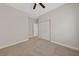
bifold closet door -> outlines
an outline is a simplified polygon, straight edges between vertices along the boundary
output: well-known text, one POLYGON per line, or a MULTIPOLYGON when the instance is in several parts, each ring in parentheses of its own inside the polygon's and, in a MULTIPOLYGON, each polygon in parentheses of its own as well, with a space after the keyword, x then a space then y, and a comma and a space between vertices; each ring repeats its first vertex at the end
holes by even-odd
POLYGON ((43 39, 50 40, 50 21, 49 20, 45 20, 43 21, 39 20, 38 29, 39 33, 39 37, 43 39))

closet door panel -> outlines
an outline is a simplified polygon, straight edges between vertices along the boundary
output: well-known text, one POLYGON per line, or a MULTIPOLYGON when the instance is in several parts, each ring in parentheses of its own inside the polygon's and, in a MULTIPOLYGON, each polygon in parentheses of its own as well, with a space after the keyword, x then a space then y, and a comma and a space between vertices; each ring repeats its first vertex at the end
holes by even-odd
POLYGON ((50 40, 50 28, 49 24, 50 26, 49 21, 41 21, 43 22, 39 22, 39 37, 43 39, 50 40))

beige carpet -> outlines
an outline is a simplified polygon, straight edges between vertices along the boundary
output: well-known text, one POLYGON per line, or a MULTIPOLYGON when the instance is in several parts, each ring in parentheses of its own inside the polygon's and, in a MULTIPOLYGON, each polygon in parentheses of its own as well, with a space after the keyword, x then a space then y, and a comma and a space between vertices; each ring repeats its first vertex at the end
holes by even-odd
POLYGON ((78 56, 79 56, 79 51, 77 51, 64 47, 50 42, 46 40, 35 38, 31 38, 27 41, 10 47, 5 48, 0 50, 0 55, 5 56, 71 56, 69 55, 73 56, 71 55, 78 56))

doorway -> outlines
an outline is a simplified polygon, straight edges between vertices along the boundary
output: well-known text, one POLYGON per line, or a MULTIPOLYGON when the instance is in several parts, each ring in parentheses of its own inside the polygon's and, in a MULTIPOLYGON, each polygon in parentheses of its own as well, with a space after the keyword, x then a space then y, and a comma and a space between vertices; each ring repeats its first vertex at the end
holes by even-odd
POLYGON ((34 36, 38 36, 38 24, 36 23, 33 24, 33 29, 34 33, 33 34, 34 36))

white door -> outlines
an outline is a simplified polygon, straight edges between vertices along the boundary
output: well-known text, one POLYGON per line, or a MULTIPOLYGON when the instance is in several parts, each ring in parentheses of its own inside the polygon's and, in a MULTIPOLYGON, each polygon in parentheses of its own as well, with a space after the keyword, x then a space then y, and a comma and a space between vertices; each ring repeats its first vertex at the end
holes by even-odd
POLYGON ((34 23, 33 27, 34 27, 33 31, 34 29, 34 36, 38 36, 38 24, 34 23))
POLYGON ((39 33, 39 37, 43 39, 50 40, 50 24, 49 20, 44 21, 46 20, 40 22, 39 20, 39 25, 38 23, 39 29, 38 28, 39 33))

